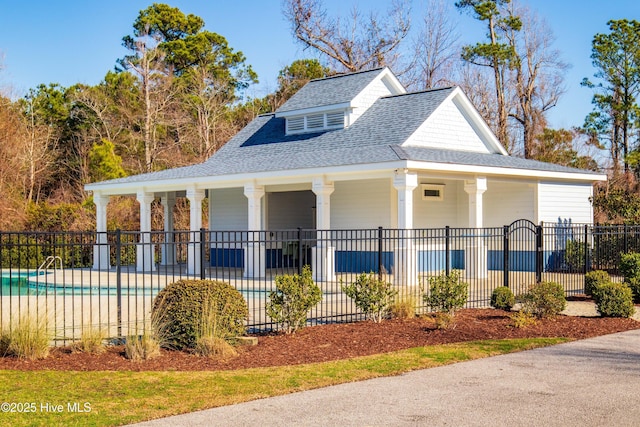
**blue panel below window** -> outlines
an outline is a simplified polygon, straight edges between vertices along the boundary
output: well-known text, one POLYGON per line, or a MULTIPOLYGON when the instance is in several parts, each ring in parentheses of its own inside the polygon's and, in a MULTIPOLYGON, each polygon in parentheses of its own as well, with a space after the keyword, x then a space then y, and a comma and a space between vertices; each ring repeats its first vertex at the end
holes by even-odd
MULTIPOLYGON (((366 273, 378 271, 378 252, 372 251, 335 251, 335 271, 337 272, 366 273)), ((393 252, 382 252, 382 263, 387 272, 391 272, 393 264, 393 252)))
MULTIPOLYGON (((536 270, 536 251, 509 251, 509 263, 510 271, 535 272, 536 270)), ((489 250, 487 254, 487 262, 488 270, 497 271, 503 271, 504 267, 504 251, 489 250)))
MULTIPOLYGON (((422 251, 418 251, 418 272, 439 271, 446 270, 446 250, 424 250, 422 251)), ((452 250, 450 253, 450 269, 465 269, 464 250, 452 250)))
POLYGON ((210 248, 210 266, 215 267, 244 268, 244 250, 240 248, 241 249, 217 248, 210 248))

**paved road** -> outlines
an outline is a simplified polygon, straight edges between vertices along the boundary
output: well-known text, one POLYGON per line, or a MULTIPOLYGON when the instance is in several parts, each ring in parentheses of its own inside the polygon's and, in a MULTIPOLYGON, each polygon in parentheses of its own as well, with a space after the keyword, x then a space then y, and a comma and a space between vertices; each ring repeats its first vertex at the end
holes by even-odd
POLYGON ((640 426, 640 329, 528 351, 413 372, 399 376, 352 383, 224 407, 137 424, 150 427, 171 426, 424 426, 595 426, 640 426))

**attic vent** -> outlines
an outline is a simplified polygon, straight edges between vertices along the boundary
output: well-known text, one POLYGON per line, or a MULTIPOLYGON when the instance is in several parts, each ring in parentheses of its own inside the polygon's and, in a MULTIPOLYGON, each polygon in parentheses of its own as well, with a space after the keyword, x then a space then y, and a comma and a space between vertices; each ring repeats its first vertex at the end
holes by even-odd
POLYGON ((340 111, 340 112, 327 113, 327 127, 344 127, 344 113, 340 111))
POLYGON ((444 184, 421 184, 422 200, 442 201, 444 197, 444 184))
POLYGON ((287 134, 291 134, 309 132, 314 132, 332 129, 341 129, 345 127, 345 111, 343 110, 337 111, 325 112, 310 114, 304 116, 286 117, 286 130, 287 134))
POLYGON ((287 124, 287 133, 299 131, 303 131, 304 129, 304 116, 299 117, 289 118, 286 120, 287 124))
POLYGON ((307 129, 316 129, 323 128, 324 126, 324 114, 316 114, 312 115, 308 115, 307 118, 307 129))

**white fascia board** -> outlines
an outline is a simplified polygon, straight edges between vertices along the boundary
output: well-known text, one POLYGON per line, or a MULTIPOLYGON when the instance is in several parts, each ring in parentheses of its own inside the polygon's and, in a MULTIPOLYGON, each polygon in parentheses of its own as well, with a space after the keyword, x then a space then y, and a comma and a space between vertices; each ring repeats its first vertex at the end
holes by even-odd
POLYGON ((404 94, 408 92, 398 79, 394 73, 386 66, 382 71, 372 82, 385 79, 389 84, 397 93, 394 93, 394 95, 404 94))
POLYGON ((106 196, 113 195, 125 195, 134 194, 143 189, 147 192, 168 192, 184 190, 188 187, 198 189, 221 188, 230 188, 242 186, 248 181, 255 181, 263 185, 274 185, 293 184, 303 182, 311 182, 314 177, 323 176, 330 180, 338 181, 343 180, 376 178, 389 176, 389 171, 406 167, 406 161, 400 161, 393 162, 387 162, 375 164, 368 164, 282 171, 278 171, 202 177, 140 182, 131 182, 102 185, 98 183, 85 185, 85 190, 95 192, 106 196))
POLYGON ((274 185, 304 182, 318 176, 325 176, 330 180, 338 181, 342 180, 375 178, 388 175, 389 171, 406 168, 421 173, 437 173, 456 174, 460 176, 478 176, 514 178, 523 179, 550 179, 554 180, 588 182, 607 181, 607 176, 603 174, 594 174, 575 172, 559 172, 485 166, 477 166, 462 164, 443 163, 397 160, 398 161, 354 165, 253 173, 249 174, 245 173, 231 175, 211 176, 140 182, 129 182, 117 184, 86 184, 85 190, 92 191, 105 195, 115 195, 134 194, 139 191, 154 192, 179 191, 188 188, 204 189, 213 188, 227 188, 241 186, 248 181, 256 181, 263 185, 274 185))
POLYGON ((508 155, 508 153, 491 130, 485 121, 471 102, 460 88, 458 86, 448 97, 462 112, 463 116, 467 117, 471 126, 478 132, 480 137, 484 142, 489 144, 494 153, 499 153, 503 155, 508 155))
POLYGON ((525 178, 546 178, 556 180, 560 180, 590 182, 606 181, 608 177, 604 174, 595 174, 575 172, 566 172, 544 171, 528 169, 469 165, 463 164, 442 163, 413 161, 407 161, 407 168, 419 171, 423 170, 428 171, 454 173, 462 173, 467 175, 480 176, 480 175, 525 178))
POLYGON ((276 112, 274 117, 280 118, 284 118, 305 115, 322 112, 343 111, 347 109, 352 108, 351 102, 345 102, 347 103, 336 104, 332 104, 314 107, 303 109, 292 110, 281 112, 276 112))

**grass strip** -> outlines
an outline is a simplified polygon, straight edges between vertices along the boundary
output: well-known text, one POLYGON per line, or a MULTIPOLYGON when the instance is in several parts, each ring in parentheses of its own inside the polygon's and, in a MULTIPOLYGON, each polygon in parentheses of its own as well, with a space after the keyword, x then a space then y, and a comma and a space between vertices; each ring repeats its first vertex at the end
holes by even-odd
POLYGON ((109 426, 120 425, 285 394, 343 383, 399 374, 413 370, 433 367, 556 344, 568 341, 564 338, 535 338, 529 339, 490 340, 414 348, 390 353, 315 364, 227 371, 171 372, 121 372, 103 371, 93 372, 61 371, 0 371, 0 401, 14 404, 15 412, 6 412, 6 403, 0 415, 0 426, 109 426))

